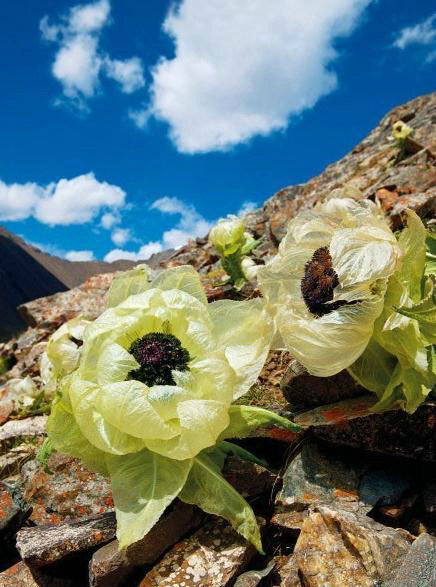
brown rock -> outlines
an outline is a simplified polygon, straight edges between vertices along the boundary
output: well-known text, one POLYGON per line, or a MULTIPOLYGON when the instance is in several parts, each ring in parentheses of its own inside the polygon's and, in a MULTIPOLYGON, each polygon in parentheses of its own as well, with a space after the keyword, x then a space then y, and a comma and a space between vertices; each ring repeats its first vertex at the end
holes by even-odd
POLYGON ((32 461, 24 465, 22 474, 24 481, 24 498, 34 508, 30 518, 34 523, 42 525, 59 523, 112 511, 114 506, 111 492, 110 481, 98 474, 90 471, 78 460, 55 452, 50 458, 48 464, 52 474, 47 473, 38 461, 32 461))
POLYGON ((115 516, 112 512, 98 516, 78 521, 48 526, 27 527, 20 530, 17 535, 17 548, 22 558, 31 565, 42 566, 50 564, 74 552, 86 550, 108 541, 114 537, 116 529, 115 516))
POLYGON ((255 556, 256 552, 253 546, 248 543, 239 535, 222 519, 215 519, 208 523, 191 537, 175 545, 153 569, 146 575, 139 587, 226 587, 232 584, 235 579, 255 556))
POLYGON ((375 582, 385 581, 397 566, 399 561, 409 550, 413 537, 405 531, 395 530, 381 525, 366 517, 348 512, 328 508, 324 506, 318 506, 307 518, 304 523, 292 557, 296 562, 301 582, 305 587, 324 587, 328 584, 332 587, 374 587, 375 582))
MULTIPOLYGON (((421 405, 414 414, 408 414, 400 410, 391 411, 379 414, 361 414, 362 417, 351 419, 344 417, 344 406, 340 407, 333 405, 317 409, 324 412, 324 423, 314 421, 313 433, 318 437, 336 444, 342 444, 361 448, 367 450, 433 462, 436 458, 435 434, 436 422, 436 404, 430 401, 421 405)), ((296 422, 302 424, 307 414, 296 418, 296 422)))
POLYGON ((89 582, 91 587, 115 587, 119 585, 128 577, 135 567, 153 563, 170 547, 185 534, 199 525, 203 519, 203 515, 198 509, 184 503, 177 501, 172 509, 166 512, 143 539, 121 551, 119 549, 117 540, 112 541, 95 552, 89 564, 89 582))
POLYGON ((357 384, 353 378, 345 370, 331 377, 317 377, 309 374, 301 364, 293 358, 289 364, 287 370, 282 379, 280 386, 285 397, 291 405, 293 410, 297 410, 308 409, 342 400, 367 394, 367 391, 357 384))
POLYGON ((266 468, 255 463, 243 460, 237 457, 229 457, 226 462, 223 470, 223 474, 226 479, 239 493, 245 497, 252 497, 270 491, 277 479, 276 475, 266 468))

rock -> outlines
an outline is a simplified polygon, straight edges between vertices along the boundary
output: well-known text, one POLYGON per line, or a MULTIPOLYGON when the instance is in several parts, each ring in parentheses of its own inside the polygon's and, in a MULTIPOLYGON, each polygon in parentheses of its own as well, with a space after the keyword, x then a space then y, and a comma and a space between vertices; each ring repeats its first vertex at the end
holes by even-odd
POLYGON ((57 525, 29 527, 23 528, 17 533, 17 548, 22 558, 29 564, 37 566, 42 566, 50 564, 74 552, 86 550, 108 541, 114 537, 116 529, 115 513, 107 513, 102 515, 74 522, 69 522, 57 525))
POLYGON ((348 399, 341 401, 320 406, 311 410, 297 414, 294 418, 295 423, 304 428, 340 425, 350 420, 373 415, 371 409, 376 402, 375 395, 366 395, 360 397, 348 399))
POLYGON ((32 461, 24 465, 22 473, 24 484, 24 498, 33 508, 31 519, 37 525, 58 524, 62 522, 109 512, 113 510, 113 504, 110 481, 104 477, 87 469, 79 460, 55 452, 49 459, 48 464, 51 474, 47 473, 39 462, 32 461))
POLYGON ((106 308, 106 294, 114 277, 115 273, 108 273, 93 276, 88 279, 81 285, 65 292, 58 293, 44 298, 40 298, 19 306, 18 309, 21 315, 30 326, 40 325, 44 323, 53 323, 64 322, 75 317, 79 314, 91 319, 95 318, 106 308))
POLYGON ((45 434, 45 428, 47 420, 47 416, 37 416, 33 417, 20 420, 11 420, 0 426, 0 446, 7 441, 13 440, 14 442, 18 439, 32 437, 41 436, 45 434))
POLYGON ((7 533, 14 524, 17 519, 23 512, 23 505, 18 490, 13 487, 0 482, 0 536, 3 537, 5 533, 7 533))
POLYGON ((298 410, 308 409, 342 400, 367 394, 367 391, 357 384, 353 378, 345 370, 331 377, 317 377, 309 374, 301 364, 292 358, 280 384, 283 394, 291 405, 292 410, 300 411, 298 410))
POLYGON ((406 491, 411 488, 413 481, 410 475, 405 470, 404 472, 382 469, 374 469, 365 473, 361 480, 359 490, 360 499, 370 506, 389 506, 399 502, 406 491))
POLYGON ((274 562, 268 565, 265 569, 261 570, 256 570, 248 571, 239 576, 234 584, 234 587, 257 587, 264 578, 270 574, 274 567, 274 562))
POLYGON ((436 513, 436 481, 428 481, 425 485, 423 491, 423 496, 424 506, 427 513, 431 515, 436 513))
MULTIPOLYGON (((318 437, 336 444, 341 444, 360 448, 366 450, 427 461, 434 462, 436 458, 435 430, 436 426, 436 404, 428 400, 418 408, 415 413, 411 414, 398 410, 377 414, 371 413, 347 420, 347 416, 344 416, 344 406, 340 407, 329 406, 318 409, 324 419, 323 425, 315 425, 312 432, 318 437)), ((308 423, 308 414, 295 419, 298 424, 308 423)), ((360 398, 348 402, 356 402, 354 417, 358 412, 360 398)), ((363 397, 361 410, 364 412, 363 397)))
POLYGON ((248 543, 238 534, 222 519, 215 519, 209 522, 192 536, 175 545, 163 558, 144 578, 139 587, 226 587, 232 585, 235 579, 246 567, 256 554, 254 547, 248 543))
POLYGON ((255 463, 243 460, 237 457, 229 457, 226 461, 223 471, 223 474, 227 481, 241 494, 245 497, 252 497, 270 491, 277 479, 276 475, 266 468, 255 463))
POLYGON ((93 555, 89 565, 89 583, 91 587, 115 587, 121 584, 137 566, 154 563, 162 554, 185 534, 199 525, 203 519, 203 515, 198 509, 177 500, 174 507, 165 513, 156 524, 143 539, 121 551, 118 548, 118 541, 115 540, 97 550, 93 555))
POLYGON ((397 572, 393 578, 385 583, 383 587, 434 587, 436 584, 436 539, 428 534, 421 534, 412 545, 408 553, 402 560, 397 572))
POLYGON ((323 448, 314 442, 306 442, 285 471, 283 478, 283 486, 277 497, 276 502, 279 506, 291 506, 291 510, 299 510, 312 504, 322 503, 337 507, 368 512, 373 506, 359 502, 359 490, 360 478, 367 467, 361 460, 336 454, 323 448))
POLYGON ((48 573, 43 570, 29 567, 25 562, 21 561, 0 574, 0 587, 77 587, 79 579, 77 578, 77 574, 71 572, 64 572, 64 576, 62 576, 62 570, 59 575, 51 569, 52 572, 48 573))
POLYGON ((404 530, 396 530, 381 525, 362 515, 321 506, 317 506, 305 520, 292 557, 297 565, 301 584, 307 587, 324 587, 328 585, 346 587, 373 587, 378 582, 385 581, 397 567, 400 560, 409 550, 413 537, 404 530))

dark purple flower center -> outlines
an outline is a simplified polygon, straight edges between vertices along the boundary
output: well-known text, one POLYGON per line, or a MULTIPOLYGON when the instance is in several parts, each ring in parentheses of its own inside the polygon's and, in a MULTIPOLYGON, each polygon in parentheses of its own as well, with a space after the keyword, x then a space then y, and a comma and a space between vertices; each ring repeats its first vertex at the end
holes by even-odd
POLYGON ((311 313, 317 317, 320 317, 333 311, 344 305, 356 304, 356 301, 350 302, 342 300, 332 302, 334 295, 334 288, 339 285, 339 279, 332 265, 332 259, 328 247, 323 247, 317 249, 314 253, 311 260, 306 263, 305 267, 304 276, 301 282, 301 289, 302 295, 307 307, 311 313))
POLYGON ((176 385, 172 374, 172 370, 183 371, 189 370, 188 364, 191 358, 188 351, 182 347, 180 340, 173 335, 160 332, 153 332, 135 340, 130 346, 129 351, 134 357, 141 367, 129 372, 128 379, 134 379, 142 382, 149 386, 158 385, 176 385))

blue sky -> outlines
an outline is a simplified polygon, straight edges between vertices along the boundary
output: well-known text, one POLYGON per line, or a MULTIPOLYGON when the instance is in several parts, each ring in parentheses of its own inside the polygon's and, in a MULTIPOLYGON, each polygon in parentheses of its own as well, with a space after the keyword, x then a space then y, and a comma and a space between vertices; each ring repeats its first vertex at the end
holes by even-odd
POLYGON ((370 131, 390 108, 434 89, 436 57, 436 18, 433 1, 381 0, 221 0, 193 0, 142 2, 131 0, 100 0, 88 3, 58 0, 22 0, 0 3, 0 69, 3 81, 0 94, 0 224, 41 247, 71 259, 143 258, 162 249, 183 244, 189 236, 201 236, 217 218, 261 203, 282 187, 305 181, 345 154, 370 131))

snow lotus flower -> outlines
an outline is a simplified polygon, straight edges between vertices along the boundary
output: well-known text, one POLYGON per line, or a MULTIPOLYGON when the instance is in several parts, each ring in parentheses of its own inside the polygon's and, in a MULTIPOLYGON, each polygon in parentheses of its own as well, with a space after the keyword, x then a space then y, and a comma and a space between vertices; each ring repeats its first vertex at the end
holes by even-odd
POLYGON ((271 422, 288 427, 293 426, 290 422, 265 410, 231 404, 248 391, 259 375, 269 350, 272 333, 270 321, 260 299, 240 302, 226 300, 208 304, 197 273, 189 266, 166 270, 150 283, 146 266, 140 266, 115 278, 109 292, 107 310, 84 330, 77 367, 58 381, 58 396, 49 419, 48 428, 50 441, 57 450, 81 458, 89 467, 111 477, 117 517, 117 534, 122 548, 144 536, 176 496, 188 503, 197 504, 206 511, 226 517, 239 532, 261 549, 258 529, 252 509, 219 473, 226 453, 241 450, 224 439, 246 436, 252 428, 271 422))
POLYGON ((230 282, 234 285, 236 289, 241 289, 246 281, 256 278, 257 268, 253 260, 246 256, 258 245, 259 241, 255 240, 252 235, 245 231, 245 226, 243 220, 236 216, 231 215, 226 218, 219 220, 217 224, 212 228, 209 234, 209 241, 221 257, 221 263, 223 268, 229 276, 230 282))
POLYGON ((244 237, 245 228, 244 223, 241 218, 233 215, 227 217, 219 220, 217 224, 212 228, 209 234, 209 241, 221 255, 227 256, 234 253, 245 244, 245 235, 244 237))
POLYGON ((333 198, 299 215, 290 222, 287 234, 280 244, 278 253, 269 264, 258 271, 258 281, 268 308, 274 317, 277 330, 274 346, 288 349, 313 375, 330 376, 350 366, 364 351, 372 335, 375 321, 383 310, 385 292, 388 282, 401 260, 401 251, 395 237, 377 206, 369 201, 357 201, 347 198, 333 198))
POLYGON ((413 131, 413 129, 402 121, 398 121, 393 124, 392 129, 392 136, 400 143, 406 140, 410 135, 413 131))

